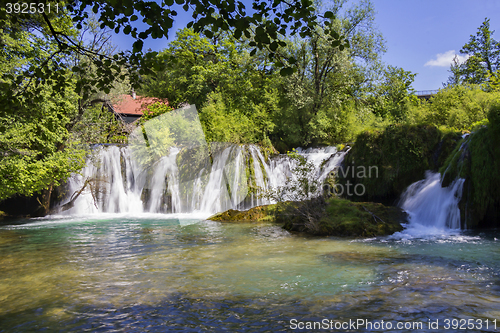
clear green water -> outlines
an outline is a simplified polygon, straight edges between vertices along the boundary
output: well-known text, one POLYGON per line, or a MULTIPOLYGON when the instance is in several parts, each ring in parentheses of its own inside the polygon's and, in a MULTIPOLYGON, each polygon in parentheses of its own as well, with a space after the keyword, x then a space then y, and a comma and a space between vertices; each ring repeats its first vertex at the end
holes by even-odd
POLYGON ((0 229, 0 332, 20 332, 44 330, 50 332, 110 331, 114 332, 219 331, 293 331, 289 320, 309 321, 334 320, 341 322, 363 318, 372 321, 410 322, 417 321, 425 324, 422 331, 439 331, 427 329, 428 320, 439 320, 442 329, 445 319, 471 319, 490 322, 489 327, 477 331, 495 331, 490 321, 500 318, 500 239, 500 235, 495 231, 407 239, 403 237, 367 239, 314 238, 291 234, 271 224, 223 224, 215 222, 168 218, 103 216, 99 218, 81 218, 4 221, 0 229))

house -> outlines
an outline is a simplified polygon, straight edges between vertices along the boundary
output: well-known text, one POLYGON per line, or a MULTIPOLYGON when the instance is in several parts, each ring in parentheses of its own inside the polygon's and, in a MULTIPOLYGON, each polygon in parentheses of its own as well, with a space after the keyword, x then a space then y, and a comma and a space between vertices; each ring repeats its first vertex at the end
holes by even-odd
POLYGON ((168 105, 168 101, 164 99, 149 97, 145 97, 137 96, 134 91, 131 95, 125 94, 119 96, 117 102, 112 105, 112 110, 117 116, 120 119, 126 124, 133 123, 141 117, 148 106, 157 102, 163 103, 168 105))

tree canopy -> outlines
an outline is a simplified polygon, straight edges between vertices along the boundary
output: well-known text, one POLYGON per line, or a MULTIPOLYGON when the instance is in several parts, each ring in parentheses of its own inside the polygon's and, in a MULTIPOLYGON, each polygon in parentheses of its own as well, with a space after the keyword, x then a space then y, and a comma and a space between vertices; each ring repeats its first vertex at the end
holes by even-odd
MULTIPOLYGON (((283 59, 274 51, 285 45, 287 35, 310 36, 318 23, 327 24, 334 19, 332 12, 317 15, 312 0, 294 1, 253 1, 249 2, 205 0, 123 1, 80 0, 34 0, 26 10, 20 5, 13 4, 0 8, 0 129, 0 200, 19 194, 28 196, 43 190, 49 190, 83 165, 85 152, 83 143, 121 140, 122 135, 120 127, 104 109, 99 110, 96 103, 109 103, 110 94, 119 86, 127 91, 128 82, 136 86, 140 77, 166 66, 165 58, 158 56, 158 52, 143 51, 143 42, 147 37, 162 38, 167 37, 179 10, 189 11, 193 19, 187 24, 194 33, 201 33, 208 38, 218 38, 223 35, 244 41, 252 54, 265 50, 266 57, 278 63, 284 75, 291 71, 285 63, 293 63, 293 58, 283 59), (106 44, 109 38, 101 31, 122 32, 135 38, 132 50, 117 53, 110 51, 106 44), (91 33, 90 40, 84 36, 87 31, 91 33), (136 24, 141 19, 145 26, 136 24), (99 133, 91 129, 100 129, 99 133)), ((331 37, 340 48, 346 45, 345 38, 330 28, 331 37)), ((254 133, 248 140, 260 140, 254 133)), ((241 99, 241 111, 246 107, 241 99)), ((252 113, 253 108, 247 111, 247 116, 252 113)), ((234 88, 240 83, 232 82, 234 88)), ((263 108, 254 109, 262 113, 263 108)))
POLYGON ((500 43, 493 38, 494 30, 490 30, 490 19, 486 18, 478 29, 475 35, 471 35, 468 43, 465 44, 460 51, 461 54, 468 56, 467 60, 462 65, 455 60, 451 67, 450 71, 452 74, 447 83, 454 84, 462 83, 473 84, 481 84, 486 82, 490 76, 497 72, 500 67, 500 43))
MULTIPOLYGON (((209 37, 216 35, 223 31, 229 32, 237 39, 245 36, 254 53, 258 50, 267 49, 270 58, 275 58, 277 46, 285 46, 285 36, 298 34, 303 37, 310 36, 313 32, 316 25, 322 20, 331 21, 334 17, 333 13, 328 11, 321 15, 317 15, 312 0, 292 1, 261 1, 253 0, 250 7, 247 2, 207 0, 164 0, 157 2, 140 0, 110 1, 91 0, 69 1, 56 1, 36 0, 35 5, 44 4, 43 10, 38 5, 33 12, 8 7, 0 9, 0 26, 6 27, 3 32, 13 39, 19 30, 37 30, 48 36, 53 42, 54 48, 41 60, 40 65, 24 68, 22 78, 17 77, 16 84, 26 84, 26 77, 39 81, 53 80, 57 83, 56 87, 61 88, 65 84, 60 72, 69 69, 76 73, 86 70, 86 64, 75 66, 60 60, 59 56, 75 54, 85 55, 97 68, 97 77, 79 81, 76 86, 79 91, 89 91, 93 86, 108 93, 115 77, 124 75, 123 68, 128 67, 127 73, 132 76, 132 83, 137 83, 138 75, 145 74, 162 64, 156 61, 156 52, 143 51, 144 40, 149 37, 162 38, 168 36, 179 10, 189 11, 192 15, 192 20, 186 24, 196 32, 202 32, 209 37), (101 29, 106 28, 132 36, 135 40, 131 51, 117 53, 111 56, 85 46, 70 28, 71 23, 78 29, 83 29, 90 18, 91 11, 97 15, 101 29), (135 22, 141 20, 148 26, 142 30, 135 22)), ((346 44, 344 38, 333 29, 327 30, 340 47, 346 44)), ((284 67, 282 74, 291 73, 289 67, 284 67)))

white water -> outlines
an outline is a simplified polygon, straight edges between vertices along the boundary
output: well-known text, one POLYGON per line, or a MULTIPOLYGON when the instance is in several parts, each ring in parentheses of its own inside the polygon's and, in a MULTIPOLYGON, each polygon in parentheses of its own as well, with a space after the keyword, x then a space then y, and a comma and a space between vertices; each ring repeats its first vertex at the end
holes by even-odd
MULTIPOLYGON (((127 214, 133 216, 148 214, 196 214, 206 217, 214 213, 232 209, 246 209, 271 202, 258 196, 252 191, 252 187, 273 188, 286 185, 295 163, 285 155, 279 155, 266 159, 259 148, 253 145, 244 146, 227 144, 214 150, 211 161, 207 158, 196 165, 191 158, 186 158, 178 148, 171 148, 168 156, 164 156, 151 166, 143 166, 134 159, 130 148, 114 146, 95 148, 94 158, 90 159, 80 175, 73 175, 68 182, 68 197, 62 204, 69 202, 72 194, 79 192, 87 180, 91 180, 70 209, 60 210, 61 215, 81 215, 111 213, 127 214)), ((458 205, 462 195, 463 179, 457 179, 449 187, 442 187, 440 174, 427 171, 425 179, 410 185, 401 197, 400 205, 409 215, 409 222, 404 232, 394 234, 399 238, 415 238, 439 235, 448 235, 460 229, 460 212, 458 205)), ((331 172, 342 163, 346 152, 337 152, 335 147, 297 149, 298 153, 303 156, 315 166, 315 177, 321 181, 331 172)))
MULTIPOLYGON (((229 209, 246 209, 271 202, 258 196, 252 191, 252 187, 273 188, 285 185, 291 174, 294 162, 285 155, 279 155, 266 159, 258 147, 253 145, 242 146, 229 144, 216 149, 212 154, 212 163, 208 158, 195 160, 176 148, 171 148, 168 155, 162 157, 152 165, 143 166, 134 159, 131 148, 114 146, 95 148, 94 157, 88 160, 87 165, 82 171, 81 175, 75 174, 68 180, 68 195, 61 205, 60 213, 67 215, 81 215, 107 213, 128 213, 132 215, 150 213, 202 213, 211 214, 229 209), (71 196, 81 190, 87 181, 88 184, 69 209, 63 205, 71 201, 71 196)), ((309 161, 315 165, 317 176, 322 180, 342 162, 345 152, 337 152, 335 147, 298 150, 309 161)))
MULTIPOLYGON (((429 171, 426 171, 426 178, 414 183, 408 187, 401 197, 400 206, 403 209, 409 214, 409 223, 403 234, 406 237, 420 237, 426 235, 432 235, 447 234, 458 231, 461 227, 460 218, 460 212, 458 204, 461 199, 464 179, 457 179, 447 187, 442 187, 441 178, 441 174, 429 171)), ((401 237, 401 232, 397 234, 401 237)))

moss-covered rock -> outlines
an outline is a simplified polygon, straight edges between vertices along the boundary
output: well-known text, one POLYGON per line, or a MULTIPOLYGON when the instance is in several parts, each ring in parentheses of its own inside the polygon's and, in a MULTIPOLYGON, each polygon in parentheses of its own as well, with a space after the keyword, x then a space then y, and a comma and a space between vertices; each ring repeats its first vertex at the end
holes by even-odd
POLYGON ((375 201, 392 204, 410 184, 424 178, 425 171, 430 169, 437 170, 443 164, 445 159, 453 149, 460 138, 460 133, 452 132, 445 134, 433 125, 401 125, 388 126, 384 131, 369 131, 361 133, 357 138, 352 150, 347 154, 344 162, 337 175, 337 182, 345 189, 343 196, 355 201, 375 201), (347 191, 348 186, 351 186, 351 192, 347 191), (357 190, 355 194, 354 190, 355 186, 357 190))
POLYGON ((385 206, 383 204, 370 202, 354 202, 339 198, 330 198, 322 204, 314 201, 308 201, 297 203, 292 207, 289 204, 288 209, 283 210, 277 218, 277 222, 283 222, 284 228, 291 231, 298 231, 310 233, 315 235, 330 236, 368 237, 388 235, 398 231, 403 230, 402 223, 407 223, 407 214, 397 207, 385 206), (291 212, 296 214, 290 216, 291 212), (314 211, 316 215, 310 213, 314 211))
POLYGON ((443 175, 442 185, 447 186, 454 180, 458 178, 465 179, 461 200, 459 204, 462 225, 468 228, 483 228, 500 227, 500 127, 500 105, 493 105, 488 115, 488 121, 474 131, 467 137, 459 141, 455 148, 439 171, 443 175))
POLYGON ((286 202, 273 205, 258 206, 246 211, 230 210, 211 216, 209 220, 224 222, 237 222, 264 221, 275 222, 282 225, 285 230, 303 232, 319 236, 369 237, 387 235, 403 229, 401 223, 407 223, 406 214, 399 208, 385 206, 381 204, 368 202, 360 203, 338 198, 332 198, 325 201, 320 198, 299 202, 286 202))
POLYGON ((457 178, 465 178, 462 196, 459 206, 461 214, 462 224, 469 228, 483 228, 500 227, 500 111, 500 105, 494 105, 490 110, 487 123, 476 130, 457 144, 440 171, 443 176, 443 185, 446 186, 457 178))
POLYGON ((231 209, 221 213, 216 214, 208 218, 208 220, 223 222, 247 222, 270 221, 274 221, 274 212, 277 205, 264 205, 252 208, 246 211, 242 211, 236 210, 231 209))

